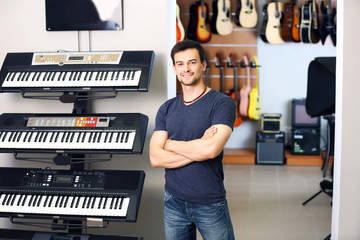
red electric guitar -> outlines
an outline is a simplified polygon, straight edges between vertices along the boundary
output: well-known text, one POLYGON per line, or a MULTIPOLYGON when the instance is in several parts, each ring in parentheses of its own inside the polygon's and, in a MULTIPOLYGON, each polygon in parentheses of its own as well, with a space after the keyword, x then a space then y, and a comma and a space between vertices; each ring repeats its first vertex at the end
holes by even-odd
POLYGON ((236 116, 234 124, 234 127, 237 127, 241 125, 242 121, 242 119, 239 113, 239 108, 240 98, 238 88, 237 71, 237 67, 235 62, 234 55, 230 53, 229 57, 228 58, 228 66, 229 68, 233 68, 234 72, 234 90, 232 91, 230 96, 235 100, 236 104, 236 116))

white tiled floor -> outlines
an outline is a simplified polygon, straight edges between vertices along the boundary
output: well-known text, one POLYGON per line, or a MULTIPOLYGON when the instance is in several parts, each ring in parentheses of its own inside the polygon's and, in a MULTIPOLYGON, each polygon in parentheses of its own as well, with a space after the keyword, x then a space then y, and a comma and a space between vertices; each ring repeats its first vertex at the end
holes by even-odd
POLYGON ((319 167, 277 166, 273 165, 269 166, 263 165, 224 165, 225 177, 225 183, 227 190, 227 195, 231 217, 233 222, 236 239, 247 240, 257 240, 262 239, 273 240, 322 240, 330 233, 331 225, 331 203, 332 199, 324 193, 321 194, 304 206, 301 204, 321 189, 319 184, 322 180, 322 173, 319 167))

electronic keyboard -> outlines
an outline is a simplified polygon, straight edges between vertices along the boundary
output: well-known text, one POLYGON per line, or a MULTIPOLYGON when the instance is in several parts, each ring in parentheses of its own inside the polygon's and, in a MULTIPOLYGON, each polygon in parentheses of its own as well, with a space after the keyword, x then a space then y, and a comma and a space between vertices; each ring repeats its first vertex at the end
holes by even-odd
POLYGON ((0 152, 31 153, 45 153, 70 154, 79 153, 83 154, 88 153, 95 153, 118 154, 122 153, 131 154, 142 154, 148 121, 148 117, 139 113, 122 113, 100 114, 81 114, 77 115, 69 114, 39 114, 5 113, 0 115, 0 152))
POLYGON ((95 170, 91 171, 79 170, 62 170, 14 168, 0 168, 0 216, 4 217, 25 218, 79 220, 96 219, 100 221, 136 221, 145 175, 144 171, 104 170, 95 170))
POLYGON ((0 74, 0 92, 87 92, 108 92, 131 91, 148 91, 154 57, 154 51, 114 51, 112 52, 50 52, 28 53, 8 53, 3 63, 0 74))
POLYGON ((29 231, 10 229, 0 229, 0 240, 142 240, 144 239, 141 237, 117 236, 113 235, 97 235, 89 234, 69 233, 49 232, 29 231))

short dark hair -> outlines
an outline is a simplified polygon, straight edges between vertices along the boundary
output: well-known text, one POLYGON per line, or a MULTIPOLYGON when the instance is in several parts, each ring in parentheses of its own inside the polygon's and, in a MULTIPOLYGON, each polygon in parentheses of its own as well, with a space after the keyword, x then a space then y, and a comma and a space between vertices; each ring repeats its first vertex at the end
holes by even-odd
POLYGON ((174 55, 178 52, 193 48, 197 49, 200 57, 201 62, 203 62, 205 59, 205 52, 202 46, 198 42, 191 40, 184 40, 175 44, 171 51, 171 56, 173 64, 174 66, 175 64, 174 55))

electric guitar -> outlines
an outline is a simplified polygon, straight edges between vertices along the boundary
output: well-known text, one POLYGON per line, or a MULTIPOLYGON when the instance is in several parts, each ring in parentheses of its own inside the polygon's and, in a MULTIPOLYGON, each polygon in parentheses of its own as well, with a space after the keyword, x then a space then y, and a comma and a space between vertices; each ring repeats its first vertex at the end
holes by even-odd
POLYGON ((300 11, 296 0, 292 10, 293 16, 292 22, 291 33, 292 40, 295 42, 300 42, 300 23, 301 19, 300 18, 301 16, 300 11))
POLYGON ((266 43, 268 43, 268 41, 266 37, 266 28, 268 21, 268 17, 267 13, 268 3, 265 3, 262 10, 262 20, 263 18, 262 24, 260 30, 260 36, 262 40, 266 43))
POLYGON ((239 107, 240 99, 238 88, 237 71, 237 67, 234 59, 234 55, 230 53, 229 57, 228 58, 228 66, 229 68, 233 68, 234 72, 234 90, 232 91, 230 96, 235 100, 236 106, 236 116, 234 124, 234 127, 237 127, 241 125, 242 121, 242 119, 239 113, 239 107))
POLYGON ((205 73, 206 73, 205 77, 206 81, 206 86, 210 87, 210 66, 208 61, 206 57, 205 56, 206 66, 205 73))
POLYGON ((180 18, 181 14, 180 6, 177 3, 176 6, 176 42, 178 42, 184 40, 185 34, 184 26, 183 25, 180 18))
POLYGON ((201 0, 200 4, 198 4, 197 9, 197 15, 198 17, 196 34, 199 42, 204 43, 209 41, 211 37, 211 33, 207 26, 208 20, 208 8, 206 3, 204 3, 204 0, 201 0))
POLYGON ((259 68, 258 61, 256 56, 254 56, 253 59, 252 63, 252 67, 256 67, 257 76, 256 87, 252 89, 249 95, 249 110, 248 114, 250 119, 259 120, 262 112, 262 111, 260 99, 259 84, 259 68))
POLYGON ((215 60, 215 66, 220 69, 220 92, 225 93, 224 90, 224 65, 222 64, 221 55, 220 53, 216 53, 215 60))
POLYGON ((323 17, 319 27, 319 32, 321 41, 324 46, 324 44, 326 39, 329 34, 334 46, 336 46, 336 27, 334 21, 335 16, 336 14, 336 10, 335 8, 331 9, 331 0, 326 0, 326 5, 324 1, 324 0, 321 3, 321 9, 323 17))
POLYGON ((237 0, 237 8, 235 14, 235 23, 239 26, 241 26, 245 28, 252 28, 256 26, 258 20, 258 16, 256 8, 255 0, 237 0))
POLYGON ((270 44, 280 44, 284 43, 284 41, 281 36, 281 23, 283 19, 284 5, 285 4, 281 2, 277 2, 279 1, 277 0, 274 2, 270 2, 267 7, 268 17, 269 18, 266 27, 266 38, 270 44))
POLYGON ((232 33, 233 28, 233 24, 231 20, 231 13, 230 9, 231 5, 230 0, 214 0, 212 6, 213 4, 213 14, 211 24, 211 31, 214 33, 221 35, 228 35, 232 33))
POLYGON ((293 18, 293 6, 296 5, 292 2, 288 2, 284 4, 284 17, 282 23, 281 31, 281 35, 282 39, 286 42, 288 42, 292 41, 291 33, 292 29, 291 30, 293 18))
POLYGON ((249 102, 249 94, 251 91, 250 72, 250 67, 248 59, 246 55, 244 55, 241 62, 242 66, 242 67, 246 68, 247 83, 240 89, 240 108, 239 106, 240 115, 245 117, 248 116, 249 102))
POLYGON ((318 8, 316 3, 315 0, 312 0, 302 6, 301 24, 300 29, 300 33, 301 41, 304 43, 317 43, 320 39, 318 29, 318 19, 317 10, 318 8))

